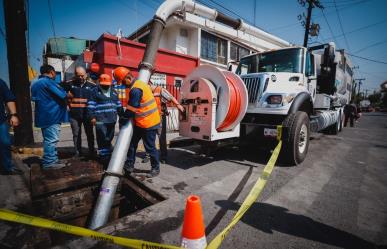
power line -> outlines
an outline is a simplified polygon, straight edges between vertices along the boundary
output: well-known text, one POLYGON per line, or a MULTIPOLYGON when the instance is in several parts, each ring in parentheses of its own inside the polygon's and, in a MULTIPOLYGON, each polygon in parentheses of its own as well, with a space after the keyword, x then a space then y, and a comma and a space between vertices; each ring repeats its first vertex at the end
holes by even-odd
POLYGON ((359 56, 351 54, 352 53, 344 52, 347 54, 354 57, 365 60, 373 62, 382 64, 386 64, 387 66, 387 62, 375 60, 359 56))
POLYGON ((387 40, 382 40, 384 41, 380 41, 365 47, 358 50, 353 53, 358 53, 370 48, 380 45, 387 42, 387 40))
MULTIPOLYGON (((350 47, 345 33, 344 30, 342 23, 341 17, 339 13, 339 11, 336 4, 336 0, 334 0, 334 4, 336 12, 339 22, 340 28, 342 32, 342 34, 344 38, 345 43, 348 51, 351 51, 351 48, 350 47)), ((360 71, 361 76, 364 76, 361 73, 360 71)), ((348 53, 346 53, 349 55, 352 55, 348 53)), ((353 61, 355 62, 354 58, 353 61)), ((358 56, 353 56, 356 57, 358 56)), ((358 64, 357 62, 356 64, 358 64)))
POLYGON ((248 24, 252 25, 259 28, 264 31, 266 31, 262 28, 257 26, 252 22, 247 20, 246 21, 244 17, 232 10, 213 0, 207 0, 213 4, 211 5, 208 3, 206 3, 202 0, 198 0, 198 2, 203 4, 209 7, 217 9, 216 5, 217 6, 221 8, 227 12, 239 18, 248 24))
POLYGON ((334 3, 335 7, 339 22, 340 28, 342 32, 343 37, 344 35, 344 39, 347 49, 350 51, 351 50, 346 37, 343 27, 340 14, 339 13, 336 3, 336 0, 334 0, 334 3))
MULTIPOLYGON (((367 29, 372 27, 386 22, 387 20, 387 19, 384 19, 384 20, 374 23, 358 28, 345 33, 347 35, 352 34, 352 33, 367 29)), ((326 39, 323 40, 328 40, 341 37, 344 35, 342 34, 340 35, 329 37, 326 39)))
POLYGON ((334 34, 330 25, 327 18, 326 17, 326 16, 323 9, 321 9, 321 11, 326 23, 327 23, 328 28, 333 38, 333 39, 338 46, 339 46, 339 44, 334 38, 334 34))
POLYGON ((361 0, 357 2, 352 1, 354 2, 344 3, 337 3, 337 2, 336 0, 336 4, 335 6, 335 2, 334 2, 329 3, 334 5, 325 5, 328 3, 325 3, 324 7, 329 8, 333 8, 340 7, 344 8, 352 6, 354 4, 359 4, 371 1, 373 0, 361 0))
POLYGON ((56 48, 56 50, 58 50, 58 46, 57 41, 55 29, 53 18, 51 6, 51 1, 49 0, 47 0, 48 4, 49 16, 50 16, 51 24, 51 28, 53 32, 56 48))

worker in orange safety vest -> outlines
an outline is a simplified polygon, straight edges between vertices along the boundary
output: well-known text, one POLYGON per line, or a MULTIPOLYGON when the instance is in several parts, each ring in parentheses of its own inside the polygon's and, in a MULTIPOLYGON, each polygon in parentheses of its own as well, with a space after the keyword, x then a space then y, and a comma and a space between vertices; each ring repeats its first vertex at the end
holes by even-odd
POLYGON ((125 169, 129 174, 134 171, 134 167, 136 152, 138 145, 138 143, 142 138, 146 152, 150 154, 151 170, 148 176, 151 177, 157 176, 160 172, 159 156, 155 144, 155 142, 157 131, 160 127, 160 117, 157 105, 151 89, 149 85, 139 80, 136 80, 129 71, 124 78, 122 83, 129 86, 129 91, 128 102, 126 109, 125 116, 128 118, 133 118, 134 122, 134 127, 133 134, 128 152, 127 159, 125 163, 125 169))

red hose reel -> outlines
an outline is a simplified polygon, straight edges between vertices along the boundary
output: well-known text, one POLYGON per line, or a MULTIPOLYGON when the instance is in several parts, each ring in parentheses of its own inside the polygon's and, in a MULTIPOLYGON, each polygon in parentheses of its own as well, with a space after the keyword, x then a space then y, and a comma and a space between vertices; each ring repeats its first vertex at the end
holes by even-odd
MULTIPOLYGON (((215 114, 212 120, 215 119, 215 131, 220 133, 230 131, 237 127, 246 113, 248 102, 248 94, 244 83, 239 76, 231 72, 221 70, 214 66, 208 65, 201 65, 185 78, 181 89, 182 97, 189 95, 190 87, 190 83, 205 79, 210 82, 216 90, 215 97, 217 102, 215 114)), ((209 88, 203 88, 207 92, 209 88)))

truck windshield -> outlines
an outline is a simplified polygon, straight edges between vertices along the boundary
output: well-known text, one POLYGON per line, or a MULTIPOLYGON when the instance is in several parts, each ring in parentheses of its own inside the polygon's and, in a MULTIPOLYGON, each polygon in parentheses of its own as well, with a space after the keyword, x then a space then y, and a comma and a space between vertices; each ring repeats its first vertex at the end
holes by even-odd
POLYGON ((263 53, 257 55, 251 56, 246 57, 241 59, 240 63, 237 68, 236 73, 240 75, 251 73, 268 72, 281 72, 302 73, 302 60, 303 52, 302 48, 296 48, 292 49, 279 50, 263 53))

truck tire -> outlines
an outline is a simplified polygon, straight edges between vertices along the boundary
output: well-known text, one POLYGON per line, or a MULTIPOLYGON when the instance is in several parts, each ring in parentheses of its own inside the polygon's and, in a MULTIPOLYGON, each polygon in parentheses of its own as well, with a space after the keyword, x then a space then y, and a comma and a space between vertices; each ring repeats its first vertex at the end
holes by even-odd
POLYGON ((283 162, 290 165, 296 165, 302 163, 306 157, 308 151, 310 132, 310 124, 308 115, 304 112, 298 111, 296 113, 290 114, 287 116, 283 122, 283 126, 288 128, 288 134, 283 141, 283 147, 281 155, 283 162))
POLYGON ((326 133, 328 134, 335 135, 339 135, 337 134, 341 131, 342 127, 341 113, 340 112, 338 118, 337 122, 336 122, 332 125, 327 128, 326 129, 326 133))

